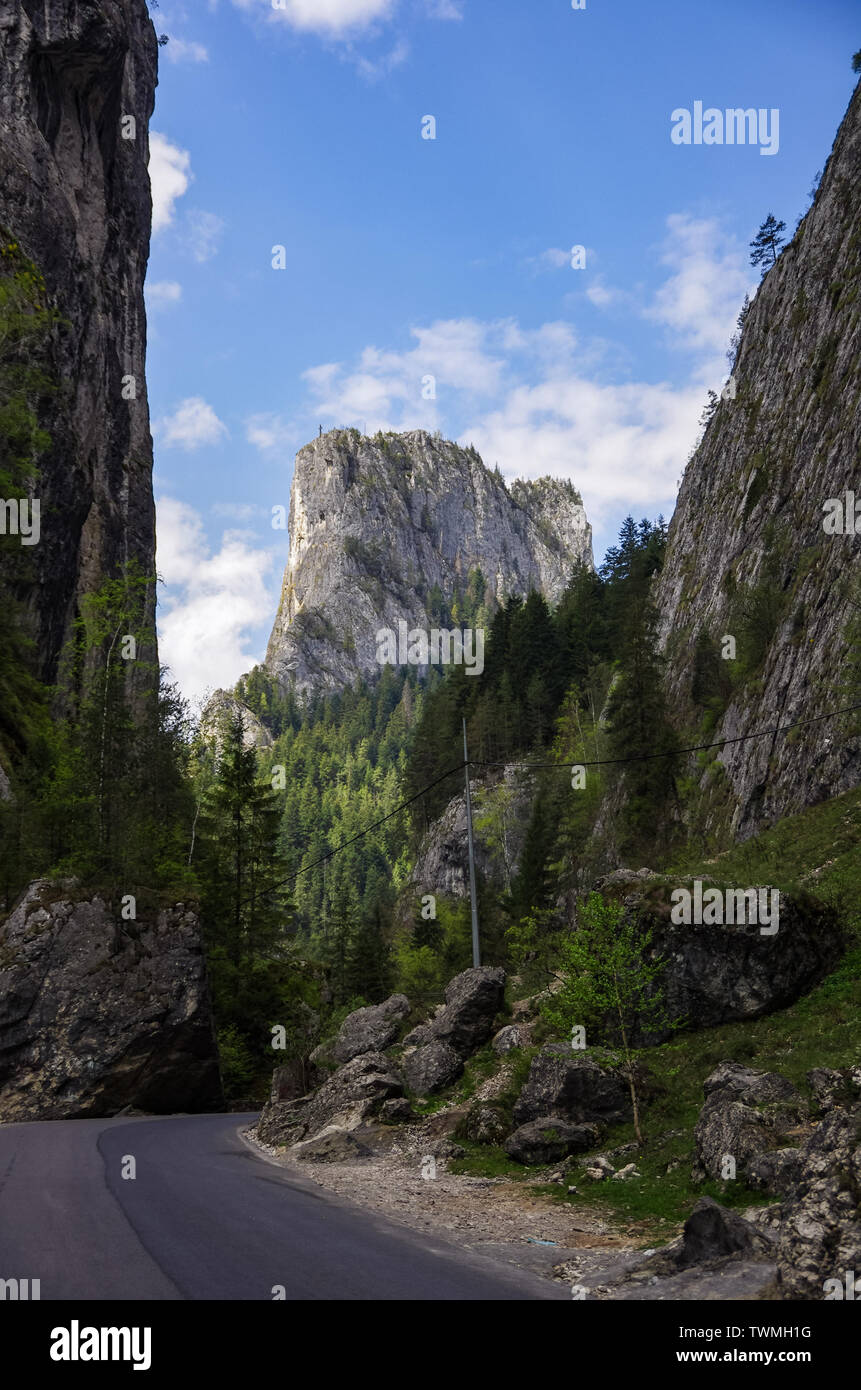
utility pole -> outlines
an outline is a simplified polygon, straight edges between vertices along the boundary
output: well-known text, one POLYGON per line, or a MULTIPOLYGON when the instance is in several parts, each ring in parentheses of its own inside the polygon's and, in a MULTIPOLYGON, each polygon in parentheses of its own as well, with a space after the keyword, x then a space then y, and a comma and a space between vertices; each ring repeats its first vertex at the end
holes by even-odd
POLYGON ((473 966, 480 967, 480 951, 475 872, 473 830, 471 800, 469 777, 469 767, 466 718, 463 716, 463 728, 466 798, 466 807, 468 838, 469 872, 472 930, 473 966))

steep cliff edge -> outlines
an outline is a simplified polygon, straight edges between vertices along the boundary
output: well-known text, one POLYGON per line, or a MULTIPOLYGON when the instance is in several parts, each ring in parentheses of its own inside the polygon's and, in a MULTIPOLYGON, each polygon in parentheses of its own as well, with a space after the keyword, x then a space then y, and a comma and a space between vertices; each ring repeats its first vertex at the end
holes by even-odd
POLYGON ((420 431, 366 438, 354 431, 332 431, 298 452, 292 486, 289 523, 290 547, 278 613, 267 651, 266 667, 284 688, 292 684, 299 693, 342 688, 358 677, 378 674, 375 633, 382 628, 428 626, 430 597, 436 585, 445 600, 465 587, 470 570, 480 569, 492 598, 539 589, 550 600, 558 599, 577 560, 592 566, 591 531, 579 496, 571 484, 549 479, 506 487, 499 475, 488 470, 475 452, 420 431))
MULTIPOLYGON (((858 88, 841 126, 813 205, 762 284, 746 316, 733 372, 736 396, 720 402, 684 478, 670 530, 667 555, 658 590, 672 706, 681 725, 690 730, 711 698, 721 700, 709 739, 733 738, 821 714, 852 702, 846 680, 847 626, 853 612, 851 586, 860 572, 861 534, 827 534, 823 527, 826 499, 861 493, 861 92, 858 88), (700 666, 699 693, 694 693, 706 632, 717 645, 726 634, 747 647, 745 680, 733 682, 720 676, 721 658, 700 666)), ((700 782, 702 827, 747 836, 757 828, 861 782, 861 741, 855 724, 834 720, 725 748, 700 782)))
POLYGON ((41 540, 34 548, 35 582, 26 592, 29 631, 37 643, 42 678, 51 682, 80 597, 125 562, 135 561, 148 576, 154 569, 154 509, 151 484, 152 452, 144 371, 146 335, 143 288, 149 248, 151 205, 148 172, 148 128, 157 77, 157 41, 144 0, 26 0, 0 8, 0 228, 21 246, 44 276, 50 302, 62 319, 49 344, 50 372, 59 386, 44 424, 53 443, 40 460, 36 492, 41 504, 41 540), (134 117, 134 139, 123 139, 123 120, 134 117))
MULTIPOLYGON (((132 871, 116 872, 121 837, 132 832, 117 828, 116 807, 133 800, 120 747, 150 746, 156 721, 143 715, 156 658, 154 579, 155 532, 150 431, 145 376, 146 327, 143 294, 151 226, 147 125, 154 106, 158 45, 144 0, 23 0, 0 8, 0 240, 5 288, 17 281, 33 291, 24 313, 44 315, 47 339, 24 368, 45 385, 24 449, 16 449, 23 477, 11 481, 40 505, 40 525, 25 568, 5 563, 0 578, 0 606, 8 602, 34 646, 34 668, 42 684, 78 693, 59 660, 85 602, 122 574, 142 580, 149 593, 140 621, 136 614, 137 659, 119 679, 141 695, 120 718, 109 711, 110 676, 104 674, 98 792, 99 854, 76 879, 26 881, 81 848, 63 837, 88 799, 58 801, 57 836, 43 841, 39 817, 25 818, 43 788, 25 758, 20 783, 0 772, 0 796, 14 804, 0 827, 3 893, 9 916, 0 923, 0 1121, 106 1114, 130 1104, 153 1110, 218 1108, 221 1086, 200 924, 193 908, 163 904, 137 921, 132 871), (83 885, 95 874, 112 888, 99 894, 83 885), (118 787, 113 803, 103 788, 118 787)), ((94 767, 93 746, 67 709, 59 757, 80 757, 76 767, 94 767)), ((157 778, 170 785, 166 762, 158 773, 146 766, 134 785, 163 810, 157 778)), ((27 701, 21 697, 3 712, 2 732, 17 745, 27 701)), ((113 646, 94 626, 88 658, 106 673, 113 646)), ((15 383, 21 362, 3 360, 4 386, 15 383)), ((0 441, 0 466, 17 447, 5 434, 0 441)))

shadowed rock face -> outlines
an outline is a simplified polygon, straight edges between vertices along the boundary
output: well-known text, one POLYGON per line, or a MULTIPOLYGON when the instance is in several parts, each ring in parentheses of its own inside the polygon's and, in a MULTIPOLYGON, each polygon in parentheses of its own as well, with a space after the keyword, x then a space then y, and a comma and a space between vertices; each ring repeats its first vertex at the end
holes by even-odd
POLYGON ((111 1115, 128 1105, 158 1113, 221 1109, 222 1096, 203 952, 196 915, 180 906, 160 912, 154 925, 119 921, 98 897, 82 902, 74 882, 55 883, 36 881, 0 931, 0 1122, 111 1115))
MULTIPOLYGON (((847 582, 861 559, 861 535, 825 535, 823 524, 825 500, 859 490, 858 461, 861 456, 861 324, 857 299, 861 277, 861 87, 857 88, 838 134, 814 203, 794 237, 764 279, 747 316, 734 370, 737 397, 721 401, 685 474, 670 529, 667 556, 658 587, 668 662, 670 702, 681 727, 692 728, 691 687, 697 634, 706 628, 715 639, 732 633, 732 584, 755 585, 772 562, 782 603, 757 681, 738 691, 711 736, 713 740, 736 738, 853 703, 845 688, 845 628, 852 612, 847 582)), ((718 756, 727 778, 703 777, 704 809, 718 826, 724 823, 744 837, 786 815, 857 785, 861 777, 861 741, 857 716, 852 724, 830 720, 793 733, 729 745, 718 756)))
POLYGON ((143 295, 151 222, 147 124, 153 108, 158 44, 143 0, 25 0, 0 6, 0 229, 12 236, 43 273, 51 302, 64 320, 50 344, 50 373, 60 385, 45 423, 53 445, 40 460, 41 541, 34 549, 36 580, 28 594, 31 633, 37 641, 43 677, 51 681, 80 596, 125 561, 136 560, 147 575, 154 570, 154 511, 151 482, 152 454, 145 377, 146 328, 143 295), (135 140, 122 139, 121 117, 134 116, 137 128, 135 140), (136 400, 123 400, 123 377, 135 377, 136 400))
POLYGON ((510 492, 475 453, 421 431, 367 438, 352 430, 334 430, 302 448, 296 457, 289 516, 290 547, 279 609, 267 651, 266 667, 280 683, 304 693, 345 688, 359 676, 378 675, 376 632, 406 622, 409 628, 431 626, 425 604, 435 583, 448 600, 457 585, 465 586, 470 569, 480 568, 491 592, 497 599, 538 589, 550 600, 559 599, 576 560, 592 565, 591 531, 579 496, 570 484, 548 479, 513 484, 510 492))

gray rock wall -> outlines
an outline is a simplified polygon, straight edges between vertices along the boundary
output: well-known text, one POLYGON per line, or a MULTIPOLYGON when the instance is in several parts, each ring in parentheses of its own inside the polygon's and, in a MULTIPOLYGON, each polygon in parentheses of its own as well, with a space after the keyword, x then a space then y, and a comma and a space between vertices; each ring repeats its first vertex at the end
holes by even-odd
POLYGON ((40 460, 41 540, 34 550, 37 579, 26 596, 45 680, 54 680, 59 652, 70 631, 78 598, 124 561, 136 559, 146 574, 154 569, 154 509, 151 483, 152 453, 145 378, 146 328, 143 295, 151 222, 147 124, 153 108, 158 44, 143 0, 26 0, 0 7, 0 223, 42 271, 52 303, 65 321, 53 334, 51 372, 60 386, 46 424, 53 446, 40 460), (134 115, 137 131, 134 141, 121 139, 121 116, 134 115), (136 400, 123 400, 122 377, 135 376, 136 400))
MULTIPOLYGON (((721 402, 685 475, 670 528, 668 552, 658 589, 668 661, 671 707, 688 729, 696 716, 690 698, 694 645, 701 627, 719 637, 732 631, 733 585, 756 585, 772 562, 783 597, 782 612, 756 679, 738 692, 709 739, 734 738, 849 704, 843 683, 846 649, 843 635, 851 613, 849 581, 861 572, 861 535, 828 536, 823 529, 823 503, 853 489, 861 500, 861 89, 856 89, 823 175, 815 203, 762 284, 748 314, 734 370, 737 398, 721 402)), ((712 824, 726 823, 743 838, 784 815, 857 785, 861 777, 861 739, 846 724, 827 722, 787 735, 736 744, 719 754, 727 782, 713 780, 712 824)))
POLYGON ((335 430, 313 441, 298 452, 291 492, 288 557, 279 608, 266 656, 266 667, 283 686, 293 684, 299 692, 342 689, 357 677, 379 674, 375 636, 379 629, 397 630, 398 620, 427 629, 426 598, 435 583, 449 599, 457 582, 464 586, 470 569, 480 567, 496 599, 537 588, 553 601, 561 595, 576 560, 592 565, 591 532, 581 501, 571 485, 548 479, 513 485, 510 493, 475 453, 421 431, 370 439, 348 430, 335 430))

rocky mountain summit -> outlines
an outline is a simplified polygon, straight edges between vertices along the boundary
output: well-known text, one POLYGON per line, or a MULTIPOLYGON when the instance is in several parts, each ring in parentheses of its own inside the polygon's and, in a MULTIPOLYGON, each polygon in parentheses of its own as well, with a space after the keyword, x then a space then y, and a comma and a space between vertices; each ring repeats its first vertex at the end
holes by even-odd
MULTIPOLYGON (((691 723, 698 640, 705 631, 719 644, 725 633, 741 641, 744 626, 757 679, 728 694, 712 739, 735 738, 847 706, 845 631, 858 599, 851 587, 861 568, 861 527, 848 525, 835 535, 824 530, 826 501, 861 495, 861 199, 861 91, 858 87, 842 123, 812 206, 764 279, 746 315, 731 377, 734 392, 718 402, 698 451, 687 467, 669 532, 669 544, 659 587, 671 704, 681 722, 691 723)), ((726 747, 718 757, 726 778, 706 772, 701 785, 711 819, 742 836, 861 781, 861 741, 857 716, 853 726, 837 720, 800 728, 791 736, 767 737, 726 747)))
POLYGON ((421 431, 364 437, 354 430, 335 430, 311 442, 297 454, 289 513, 289 552, 279 607, 264 664, 283 687, 292 686, 300 693, 341 689, 360 676, 378 675, 376 634, 379 630, 433 626, 429 605, 435 591, 446 601, 465 589, 470 570, 481 569, 488 594, 496 601, 537 588, 550 600, 559 599, 576 561, 592 566, 591 530, 579 495, 570 483, 548 478, 506 486, 500 475, 487 469, 476 452, 421 431))

